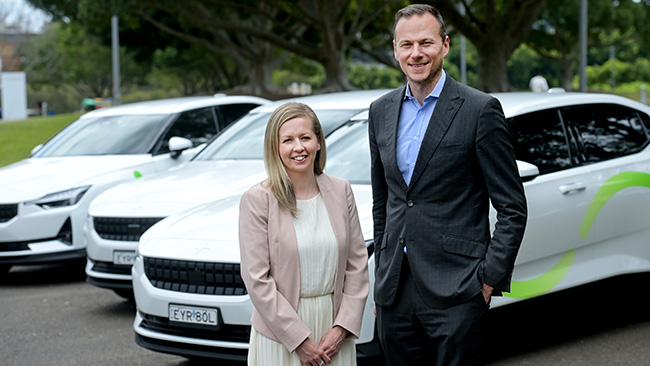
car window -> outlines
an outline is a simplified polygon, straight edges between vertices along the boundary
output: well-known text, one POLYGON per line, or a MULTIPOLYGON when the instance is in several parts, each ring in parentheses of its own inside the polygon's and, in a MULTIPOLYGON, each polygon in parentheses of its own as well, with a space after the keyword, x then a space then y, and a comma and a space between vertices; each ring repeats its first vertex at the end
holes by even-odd
POLYGON ((157 150, 157 154, 160 154, 169 152, 169 139, 175 136, 187 138, 193 142, 193 146, 197 146, 206 142, 217 133, 216 122, 212 107, 208 107, 182 112, 179 115, 167 132, 160 144, 160 148, 157 150))
MULTIPOLYGON (((249 113, 233 124, 222 133, 211 143, 196 156, 194 160, 250 159, 263 159, 263 149, 265 129, 271 112, 264 113, 249 113)), ((353 116, 357 114, 359 110, 315 110, 326 136, 339 126, 345 123, 353 116)))
POLYGON ((626 107, 611 105, 586 105, 563 108, 562 115, 566 124, 570 125, 578 131, 579 141, 584 148, 584 163, 598 162, 628 155, 639 151, 645 146, 648 139, 637 111, 626 107))
POLYGON ((158 115, 139 115, 111 116, 96 118, 84 118, 75 122, 51 139, 34 157, 73 156, 90 155, 131 154, 143 154, 149 152, 157 137, 170 115, 158 115))
POLYGON ((639 115, 645 126, 646 131, 646 135, 650 138, 650 118, 647 114, 639 112, 639 115))
POLYGON ((370 155, 367 120, 360 121, 352 121, 345 124, 330 134, 327 138, 327 159, 325 171, 329 174, 347 179, 349 182, 359 184, 370 184, 370 155))
POLYGON ((516 159, 533 164, 537 166, 541 174, 549 173, 562 170, 572 166, 569 151, 567 139, 561 122, 559 118, 557 110, 545 110, 514 117, 509 119, 510 129, 516 159))
POLYGON ((221 105, 216 107, 218 122, 220 129, 224 129, 237 119, 244 115, 249 111, 260 105, 247 103, 248 104, 233 104, 221 105))

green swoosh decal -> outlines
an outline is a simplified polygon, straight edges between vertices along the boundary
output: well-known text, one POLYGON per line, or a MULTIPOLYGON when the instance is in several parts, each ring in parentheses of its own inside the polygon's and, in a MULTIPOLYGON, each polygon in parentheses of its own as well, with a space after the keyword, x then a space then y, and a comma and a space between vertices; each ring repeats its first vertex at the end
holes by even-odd
POLYGON ((575 253, 573 249, 571 249, 564 254, 558 263, 547 272, 540 276, 534 279, 526 281, 513 281, 511 284, 511 293, 503 293, 504 296, 515 298, 525 299, 535 297, 544 294, 552 289, 564 278, 574 259, 575 253))
POLYGON ((650 188, 650 174, 639 172, 625 172, 616 175, 607 180, 598 191, 592 201, 585 215, 580 228, 580 235, 583 239, 586 238, 598 214, 607 201, 619 191, 629 187, 640 186, 650 188))
MULTIPOLYGON (((650 188, 650 174, 639 172, 624 172, 616 175, 607 180, 597 192, 589 206, 581 224, 580 231, 580 235, 583 239, 587 237, 596 218, 601 210, 611 197, 623 189, 631 187, 638 186, 650 188)), ((557 264, 547 272, 537 278, 526 281, 513 281, 511 285, 511 293, 503 293, 504 296, 523 299, 535 297, 550 291, 565 277, 575 257, 575 252, 573 248, 565 253, 557 264)))
POLYGON ((132 173, 134 173, 134 177, 137 178, 143 177, 142 176, 142 175, 139 171, 136 170, 132 173))

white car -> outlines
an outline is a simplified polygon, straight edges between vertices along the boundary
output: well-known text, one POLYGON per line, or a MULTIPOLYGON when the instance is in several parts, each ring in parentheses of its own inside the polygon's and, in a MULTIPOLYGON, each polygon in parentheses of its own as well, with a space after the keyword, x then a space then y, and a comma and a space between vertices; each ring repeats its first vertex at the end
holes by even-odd
POLYGON ((215 95, 216 96, 179 98, 136 103, 96 110, 83 115, 34 151, 31 157, 0 169, 0 276, 12 266, 63 261, 86 260, 83 226, 86 220, 88 204, 96 196, 111 186, 166 170, 190 159, 217 133, 252 108, 268 103, 268 100, 256 97, 215 95))
MULTIPOLYGON (((140 235, 156 222, 170 215, 176 214, 202 204, 244 191, 266 177, 263 160, 263 138, 267 120, 276 107, 290 100, 282 100, 255 109, 225 131, 191 161, 183 165, 152 177, 144 178, 115 187, 98 196, 90 205, 88 220, 85 229, 88 259, 86 269, 87 281, 96 286, 114 290, 117 294, 127 298, 133 298, 131 269, 135 256, 135 251, 140 235)), ((318 115, 326 135, 361 112, 366 110, 372 101, 384 94, 387 90, 372 90, 310 96, 291 99, 310 105, 318 115)))
MULTIPOLYGON (((650 108, 627 99, 609 95, 570 93, 547 94, 531 93, 494 94, 500 100, 509 123, 529 207, 528 226, 516 264, 511 293, 493 299, 493 306, 500 306, 625 273, 650 271, 650 170, 650 108)), ((132 273, 137 312, 134 323, 137 344, 152 350, 192 357, 208 357, 244 360, 247 353, 252 305, 240 276, 237 224, 240 194, 164 219, 142 235, 132 273)), ((374 261, 372 239, 372 197, 369 182, 369 155, 366 120, 360 115, 328 136, 327 173, 344 177, 352 181, 363 231, 368 246, 371 287, 374 280, 374 261)), ((373 296, 371 292, 363 319, 362 332, 357 344, 359 357, 377 352, 374 334, 373 296)))

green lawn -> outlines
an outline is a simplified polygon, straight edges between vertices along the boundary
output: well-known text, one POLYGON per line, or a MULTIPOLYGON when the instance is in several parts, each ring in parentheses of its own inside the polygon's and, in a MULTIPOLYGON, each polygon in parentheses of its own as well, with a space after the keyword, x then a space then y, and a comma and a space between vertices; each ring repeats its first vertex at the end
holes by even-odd
POLYGON ((82 113, 74 113, 72 114, 64 114, 47 117, 34 117, 26 120, 6 122, 0 122, 0 167, 10 164, 28 157, 34 147, 44 142, 56 133, 79 117, 82 113))

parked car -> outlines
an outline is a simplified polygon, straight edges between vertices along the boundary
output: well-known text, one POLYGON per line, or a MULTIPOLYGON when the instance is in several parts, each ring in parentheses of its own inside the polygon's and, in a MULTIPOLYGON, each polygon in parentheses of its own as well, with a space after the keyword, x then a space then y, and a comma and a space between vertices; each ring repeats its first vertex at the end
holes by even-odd
POLYGON ((31 157, 0 169, 0 275, 7 272, 11 266, 64 261, 85 260, 86 256, 83 228, 86 219, 89 202, 104 190, 121 182, 130 181, 169 169, 190 159, 217 133, 252 108, 268 103, 268 100, 256 97, 215 95, 217 96, 179 98, 136 103, 96 110, 83 115, 34 151, 31 157))
MULTIPOLYGON (((510 127, 518 165, 526 191, 529 208, 528 226, 516 264, 511 293, 493 299, 492 306, 496 307, 625 273, 650 271, 650 253, 648 242, 650 235, 650 147, 650 108, 625 98, 599 94, 563 93, 559 94, 505 93, 495 95, 501 102, 510 127)), ((240 261, 237 229, 239 194, 167 218, 153 226, 141 237, 132 272, 137 311, 134 326, 137 343, 147 349, 191 357, 208 357, 244 360, 247 353, 252 305, 240 276, 240 261), (177 316, 183 312, 192 312, 191 318, 177 316)), ((369 182, 369 154, 366 119, 361 115, 327 136, 328 158, 326 172, 346 178, 352 183, 365 239, 368 246, 371 287, 374 280, 374 269, 371 188, 369 182)), ((357 346, 359 357, 376 353, 372 291, 363 317, 362 330, 357 346)), ((494 225, 495 214, 492 209, 491 221, 494 225)))
MULTIPOLYGON (((156 222, 168 216, 223 197, 242 192, 266 176, 263 160, 263 139, 267 121, 274 109, 289 100, 281 100, 255 109, 225 131, 190 162, 158 175, 123 184, 104 192, 91 203, 85 231, 88 245, 87 250, 88 261, 86 267, 87 281, 96 286, 111 289, 122 297, 133 298, 131 271, 135 256, 135 251, 140 235, 156 222)), ((290 99, 309 104, 318 115, 326 135, 349 120, 355 115, 367 109, 372 101, 384 94, 388 90, 372 90, 310 96, 290 99)))

